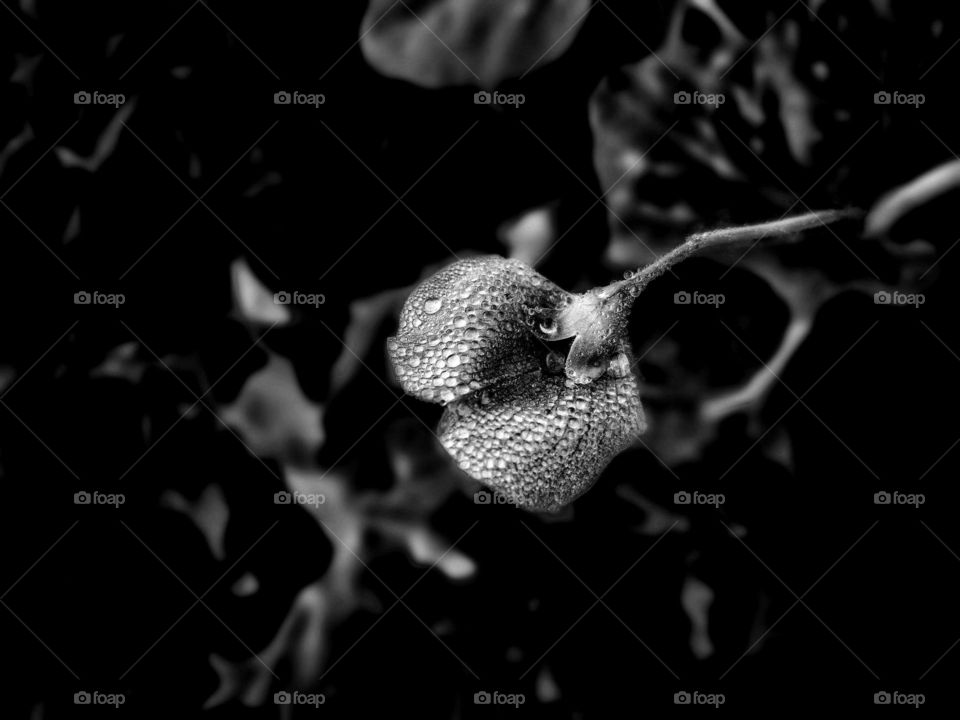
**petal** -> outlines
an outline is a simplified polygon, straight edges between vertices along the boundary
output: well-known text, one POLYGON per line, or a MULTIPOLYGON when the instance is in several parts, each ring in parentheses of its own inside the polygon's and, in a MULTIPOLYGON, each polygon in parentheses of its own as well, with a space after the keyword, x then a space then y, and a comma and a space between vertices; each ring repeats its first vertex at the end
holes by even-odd
POLYGON ((535 372, 506 384, 470 396, 448 406, 440 423, 440 440, 462 470, 500 493, 510 501, 529 510, 556 511, 591 487, 611 459, 629 446, 646 428, 636 380, 630 368, 630 354, 625 352, 612 361, 608 372, 590 384, 578 384, 563 376, 535 372))
POLYGON ((388 339, 388 351, 399 381, 405 392, 425 401, 446 403, 497 383, 506 382, 538 370, 545 351, 535 329, 541 311, 559 308, 570 296, 524 263, 495 256, 484 256, 456 262, 423 282, 408 298, 401 312, 398 335, 388 339))

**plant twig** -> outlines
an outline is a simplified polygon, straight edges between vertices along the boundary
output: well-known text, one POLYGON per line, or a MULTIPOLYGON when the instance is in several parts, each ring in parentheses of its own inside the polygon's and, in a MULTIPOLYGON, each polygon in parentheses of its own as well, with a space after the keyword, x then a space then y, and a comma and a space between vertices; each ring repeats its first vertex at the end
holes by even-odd
POLYGON ((815 211, 802 215, 758 224, 718 229, 691 235, 685 242, 638 271, 632 277, 614 284, 616 292, 627 289, 633 289, 631 295, 643 290, 653 280, 661 275, 674 265, 703 250, 723 246, 752 241, 758 241, 767 237, 782 237, 842 220, 860 217, 863 213, 857 209, 815 211))

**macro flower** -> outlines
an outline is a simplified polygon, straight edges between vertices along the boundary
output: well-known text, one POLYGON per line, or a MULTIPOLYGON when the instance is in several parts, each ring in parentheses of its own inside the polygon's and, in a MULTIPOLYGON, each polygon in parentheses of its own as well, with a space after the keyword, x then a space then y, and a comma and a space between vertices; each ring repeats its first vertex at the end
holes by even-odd
POLYGON ((535 510, 556 510, 573 500, 590 486, 610 459, 629 445, 646 428, 628 342, 621 339, 617 353, 610 357, 594 382, 580 382, 566 373, 566 358, 551 337, 558 334, 558 317, 578 299, 566 292, 523 263, 492 255, 458 261, 422 283, 408 299, 401 314, 398 335, 387 342, 390 356, 403 390, 420 399, 447 405, 438 430, 441 442, 463 470, 522 507, 535 510))
POLYGON ((493 255, 457 261, 421 283, 406 301, 400 315, 397 335, 388 339, 388 354, 403 391, 419 399, 446 406, 439 425, 439 440, 464 472, 526 510, 557 511, 591 488, 611 459, 628 447, 647 429, 627 326, 633 303, 646 285, 674 264, 705 248, 788 235, 851 215, 841 211, 826 211, 773 222, 696 234, 653 263, 620 281, 579 294, 568 293, 522 262, 493 255))

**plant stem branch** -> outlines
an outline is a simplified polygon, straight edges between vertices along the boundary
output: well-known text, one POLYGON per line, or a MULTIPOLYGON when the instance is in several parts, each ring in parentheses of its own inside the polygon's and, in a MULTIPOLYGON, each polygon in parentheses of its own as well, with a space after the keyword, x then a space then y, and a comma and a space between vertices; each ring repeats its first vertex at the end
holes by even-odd
POLYGON ((612 289, 614 293, 634 287, 634 294, 642 290, 653 280, 661 275, 674 265, 703 250, 752 241, 758 241, 767 237, 781 237, 832 223, 841 220, 859 217, 863 214, 859 209, 816 211, 790 218, 751 225, 717 229, 692 235, 682 244, 641 269, 631 278, 614 283, 612 289))

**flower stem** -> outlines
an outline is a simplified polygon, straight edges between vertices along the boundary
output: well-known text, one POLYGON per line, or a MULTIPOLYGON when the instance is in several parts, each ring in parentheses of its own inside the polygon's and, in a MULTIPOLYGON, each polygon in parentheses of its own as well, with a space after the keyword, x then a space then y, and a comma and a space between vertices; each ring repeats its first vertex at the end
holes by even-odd
POLYGON ((679 246, 637 271, 633 277, 613 284, 611 294, 633 288, 632 294, 636 294, 674 265, 703 250, 752 241, 759 241, 768 237, 781 237, 832 223, 840 220, 861 217, 862 211, 856 209, 815 211, 794 217, 763 223, 712 230, 692 235, 679 246))
POLYGON ((576 296, 557 316, 555 332, 548 339, 556 340, 574 337, 567 355, 565 370, 567 377, 577 383, 584 384, 591 382, 605 373, 610 361, 620 352, 631 310, 636 298, 647 285, 677 263, 703 250, 774 237, 783 237, 843 219, 858 217, 863 214, 858 210, 829 210, 812 212, 798 216, 765 223, 713 230, 692 235, 679 246, 627 278, 576 296))

